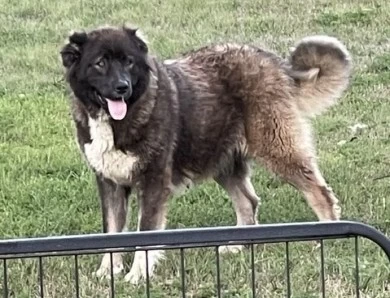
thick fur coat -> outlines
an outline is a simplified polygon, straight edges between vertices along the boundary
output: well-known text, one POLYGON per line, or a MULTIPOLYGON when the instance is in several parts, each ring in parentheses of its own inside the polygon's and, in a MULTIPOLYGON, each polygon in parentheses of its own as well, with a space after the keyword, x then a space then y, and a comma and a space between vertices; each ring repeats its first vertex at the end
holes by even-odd
MULTIPOLYGON (((326 36, 310 36, 299 41, 287 60, 255 46, 231 44, 212 45, 187 53, 176 59, 160 62, 148 53, 148 46, 133 28, 107 28, 72 33, 61 52, 67 80, 73 93, 71 104, 80 148, 95 174, 103 209, 104 232, 112 233, 124 231, 126 223, 127 200, 132 188, 137 189, 139 204, 138 230, 164 229, 165 225, 166 202, 176 189, 213 178, 225 189, 233 201, 238 225, 252 225, 257 223, 258 198, 250 181, 250 161, 254 161, 276 174, 302 192, 308 203, 320 220, 337 220, 340 216, 339 202, 318 169, 309 120, 337 102, 348 86, 351 68, 351 59, 348 51, 337 39, 326 36)), ((136 283, 146 275, 144 254, 137 251, 133 265, 125 279, 136 283)), ((153 269, 162 252, 149 253, 149 274, 153 275, 153 269)), ((109 256, 104 256, 97 275, 109 274, 109 256)), ((114 274, 123 270, 121 254, 114 254, 114 274)))

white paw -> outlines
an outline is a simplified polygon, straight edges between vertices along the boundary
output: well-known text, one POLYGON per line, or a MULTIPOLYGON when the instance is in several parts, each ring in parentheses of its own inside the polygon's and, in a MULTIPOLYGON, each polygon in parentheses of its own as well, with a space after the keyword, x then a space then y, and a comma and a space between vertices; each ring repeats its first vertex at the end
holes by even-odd
POLYGON ((340 220, 342 211, 341 207, 337 204, 336 204, 333 206, 335 215, 336 215, 336 219, 337 221, 340 220))
MULTIPOLYGON (((131 268, 131 270, 125 276, 125 281, 129 282, 132 284, 138 284, 141 280, 145 280, 146 278, 146 266, 141 266, 137 264, 134 264, 131 268)), ((149 277, 151 277, 151 273, 153 272, 149 272, 149 277)))
MULTIPOLYGON (((110 253, 108 253, 103 256, 100 268, 93 274, 97 277, 102 277, 110 279, 111 277, 111 260, 110 253)), ((113 262, 112 266, 113 270, 113 274, 116 275, 122 272, 124 268, 123 264, 122 255, 119 253, 113 253, 112 258, 112 262, 113 262)))
MULTIPOLYGON (((138 251, 135 252, 133 264, 130 271, 125 275, 125 280, 133 284, 138 284, 142 280, 146 280, 147 273, 146 268, 146 251, 138 251)), ((163 251, 156 250, 152 250, 148 252, 148 272, 149 278, 152 278, 154 271, 156 265, 158 261, 163 255, 163 251)))
POLYGON ((315 251, 320 249, 321 247, 321 242, 319 241, 315 241, 313 245, 313 249, 311 250, 315 251))
POLYGON ((228 245, 226 246, 220 246, 218 249, 220 254, 233 253, 238 253, 242 251, 243 249, 243 245, 228 245))

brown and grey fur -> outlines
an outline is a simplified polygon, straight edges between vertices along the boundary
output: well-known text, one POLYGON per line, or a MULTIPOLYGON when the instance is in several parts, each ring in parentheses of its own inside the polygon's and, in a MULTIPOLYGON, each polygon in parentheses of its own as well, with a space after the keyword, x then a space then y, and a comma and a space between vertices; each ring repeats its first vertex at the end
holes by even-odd
MULTIPOLYGON (((208 179, 213 179, 225 189, 233 201, 238 225, 252 225, 257 223, 258 197, 250 180, 250 161, 254 161, 271 171, 302 192, 308 203, 320 220, 339 220, 340 210, 337 199, 318 169, 309 120, 337 102, 348 85, 351 67, 351 60, 348 51, 338 40, 325 36, 312 36, 299 41, 287 60, 254 46, 229 44, 208 46, 162 63, 147 53, 143 59, 150 66, 147 89, 129 104, 126 117, 120 121, 111 120, 106 110, 98 105, 90 105, 87 98, 78 98, 70 78, 75 71, 73 64, 65 63, 68 80, 76 96, 72 101, 73 113, 79 145, 96 174, 96 179, 102 203, 104 232, 110 233, 123 231, 126 223, 127 200, 132 188, 137 188, 139 204, 139 231, 164 229, 167 201, 176 188, 208 179)), ((124 28, 105 28, 90 31, 86 42, 99 44, 106 43, 117 44, 134 42, 124 28)), ((143 252, 136 254, 133 266, 126 279, 135 282, 146 275, 143 252)), ((98 275, 107 274, 109 269, 109 257, 104 257, 98 275)), ((114 261, 115 274, 123 268, 121 256, 115 254, 114 261)), ((74 47, 83 57, 82 45, 72 42, 72 35, 66 47, 74 47)), ((148 263, 151 275, 159 255, 158 251, 148 263)))

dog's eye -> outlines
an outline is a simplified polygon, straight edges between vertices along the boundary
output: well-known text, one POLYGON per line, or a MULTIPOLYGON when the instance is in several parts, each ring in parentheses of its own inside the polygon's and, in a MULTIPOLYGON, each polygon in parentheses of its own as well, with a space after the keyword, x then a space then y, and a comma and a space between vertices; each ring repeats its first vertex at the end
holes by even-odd
POLYGON ((97 61, 95 65, 100 68, 103 68, 105 66, 105 62, 104 59, 101 59, 97 61))
POLYGON ((125 61, 126 66, 131 67, 133 66, 134 62, 134 61, 133 57, 130 57, 130 56, 126 58, 125 61))

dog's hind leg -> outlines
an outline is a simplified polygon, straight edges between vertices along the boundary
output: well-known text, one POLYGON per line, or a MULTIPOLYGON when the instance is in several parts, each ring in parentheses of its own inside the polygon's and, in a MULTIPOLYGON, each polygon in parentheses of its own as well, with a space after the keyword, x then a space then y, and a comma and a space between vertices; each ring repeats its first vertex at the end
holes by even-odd
MULTIPOLYGON (((245 161, 236 161, 235 167, 231 175, 224 175, 220 176, 215 179, 227 192, 232 201, 235 210, 237 222, 237 226, 248 225, 253 225, 257 224, 257 212, 260 199, 256 194, 253 186, 250 180, 249 168, 245 161)), ((238 252, 244 247, 241 245, 229 245, 225 246, 221 246, 218 250, 222 253, 229 252, 238 252)))
POLYGON ((261 127, 256 131, 254 127, 250 136, 249 152, 258 162, 264 165, 271 171, 301 191, 304 195, 309 205, 320 221, 340 219, 340 208, 338 204, 338 200, 318 169, 309 125, 297 115, 291 113, 287 114, 280 109, 275 113, 273 119, 266 119, 268 124, 261 127))
POLYGON ((341 211, 341 209, 338 204, 338 200, 329 186, 328 186, 320 172, 315 162, 309 158, 296 154, 294 162, 289 158, 283 164, 283 160, 273 161, 267 160, 268 168, 289 183, 295 187, 303 193, 309 205, 317 216, 319 220, 323 221, 330 220, 339 220, 341 211))
MULTIPOLYGON (((98 189, 101 200, 101 205, 103 216, 103 229, 104 233, 115 233, 122 232, 126 227, 126 223, 128 200, 131 190, 129 187, 122 186, 102 177, 97 175, 96 178, 98 189)), ((111 258, 110 253, 106 253, 103 257, 100 267, 95 274, 99 277, 106 277, 110 278, 111 274, 111 258)), ((112 258, 112 262, 113 274, 117 274, 121 272, 124 267, 121 253, 113 253, 112 258)))

